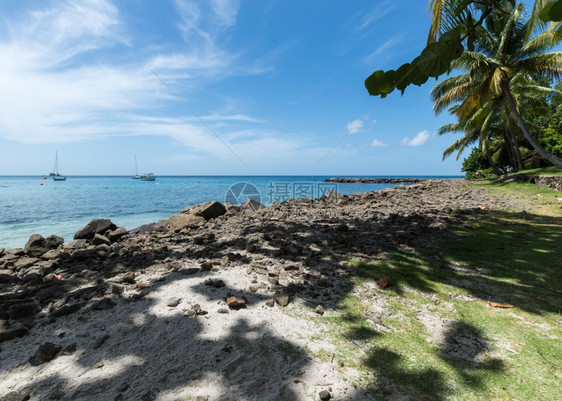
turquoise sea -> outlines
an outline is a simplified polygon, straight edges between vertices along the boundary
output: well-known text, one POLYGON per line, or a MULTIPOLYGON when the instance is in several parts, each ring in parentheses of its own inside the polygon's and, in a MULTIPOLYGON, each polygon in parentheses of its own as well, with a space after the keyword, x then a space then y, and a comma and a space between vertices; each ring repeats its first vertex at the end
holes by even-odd
POLYGON ((71 241, 75 232, 94 218, 109 218, 117 225, 130 229, 168 217, 181 211, 184 207, 212 200, 240 202, 249 197, 256 198, 267 205, 275 201, 296 197, 320 197, 324 191, 334 189, 343 194, 379 190, 394 185, 380 184, 323 184, 324 176, 160 176, 153 182, 134 180, 127 176, 69 176, 65 182, 57 182, 41 176, 0 176, 0 248, 23 247, 31 234, 38 233, 44 236, 54 234, 64 237, 65 241, 71 241))

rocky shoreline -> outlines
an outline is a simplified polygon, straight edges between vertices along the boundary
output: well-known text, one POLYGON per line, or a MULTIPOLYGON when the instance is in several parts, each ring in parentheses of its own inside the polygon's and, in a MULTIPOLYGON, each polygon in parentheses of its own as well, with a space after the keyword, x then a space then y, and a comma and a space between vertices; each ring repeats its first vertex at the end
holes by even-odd
POLYGON ((424 179, 412 178, 331 178, 323 180, 325 182, 342 183, 350 183, 373 184, 402 184, 409 183, 407 184, 418 183, 424 181, 424 179))
POLYGON ((393 250, 413 250, 431 246, 450 224, 461 224, 464 214, 481 213, 491 206, 510 207, 510 199, 486 197, 484 191, 464 187, 464 180, 425 180, 412 185, 347 196, 331 193, 318 200, 303 199, 277 203, 268 208, 251 201, 239 206, 211 202, 187 208, 169 219, 128 231, 105 219, 95 220, 77 232, 74 240, 64 244, 61 237, 33 235, 24 248, 0 249, 0 383, 1 400, 79 400, 108 399, 175 400, 174 391, 188 379, 190 394, 203 394, 196 400, 221 399, 224 386, 234 392, 228 397, 267 400, 301 400, 312 390, 297 381, 324 380, 313 375, 325 374, 331 384, 317 388, 340 399, 363 399, 333 368, 298 352, 274 362, 267 362, 257 348, 242 345, 255 335, 259 344, 269 347, 313 347, 304 334, 316 328, 285 313, 293 306, 319 317, 337 305, 351 288, 355 273, 343 259, 368 260, 384 258, 393 250), (256 373, 262 363, 278 364, 275 372, 256 373), (226 383, 221 387, 199 371, 223 378, 226 383), (216 333, 226 326, 231 328, 219 339, 216 333))

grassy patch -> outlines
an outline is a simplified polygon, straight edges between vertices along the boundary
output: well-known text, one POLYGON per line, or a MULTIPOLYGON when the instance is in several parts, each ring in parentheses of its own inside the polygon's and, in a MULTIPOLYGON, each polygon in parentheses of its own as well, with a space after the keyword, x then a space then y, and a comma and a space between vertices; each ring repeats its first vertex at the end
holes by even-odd
POLYGON ((341 314, 319 319, 327 324, 338 348, 335 359, 362 372, 364 376, 361 386, 377 400, 403 396, 424 400, 516 400, 562 399, 562 349, 560 345, 562 316, 562 211, 557 204, 541 203, 538 194, 546 198, 561 194, 543 188, 514 183, 507 185, 486 185, 491 194, 504 193, 534 201, 524 204, 527 211, 486 210, 476 215, 466 216, 463 225, 452 228, 454 235, 442 239, 438 249, 413 252, 394 252, 390 260, 376 260, 370 263, 350 262, 356 269, 355 289, 340 304, 341 314), (495 308, 488 305, 488 300, 514 305, 510 309, 495 308), (387 278, 391 285, 385 289, 378 288, 375 283, 381 277, 387 278))
POLYGON ((550 166, 552 167, 540 168, 530 169, 526 170, 522 170, 516 173, 509 175, 518 175, 522 174, 531 175, 535 175, 556 176, 562 176, 562 169, 560 169, 554 166, 550 166))

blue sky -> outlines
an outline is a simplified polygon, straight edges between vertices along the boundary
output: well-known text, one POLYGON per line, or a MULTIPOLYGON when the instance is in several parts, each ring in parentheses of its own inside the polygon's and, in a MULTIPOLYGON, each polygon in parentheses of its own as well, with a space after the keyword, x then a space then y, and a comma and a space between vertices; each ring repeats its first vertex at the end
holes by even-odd
POLYGON ((420 87, 409 87, 403 97, 397 92, 382 100, 369 96, 362 83, 374 70, 394 68, 415 58, 424 47, 429 23, 425 1, 399 0, 374 2, 323 0, 233 1, 219 0, 42 1, 19 0, 0 3, 0 175, 48 174, 52 169, 56 149, 62 175, 132 175, 136 153, 140 173, 150 171, 158 175, 246 175, 250 174, 361 175, 458 175, 462 163, 453 156, 442 162, 442 152, 456 137, 435 135, 437 128, 455 120, 449 115, 434 116, 429 95, 434 79, 420 87), (174 96, 158 76, 205 122, 221 141, 174 96))

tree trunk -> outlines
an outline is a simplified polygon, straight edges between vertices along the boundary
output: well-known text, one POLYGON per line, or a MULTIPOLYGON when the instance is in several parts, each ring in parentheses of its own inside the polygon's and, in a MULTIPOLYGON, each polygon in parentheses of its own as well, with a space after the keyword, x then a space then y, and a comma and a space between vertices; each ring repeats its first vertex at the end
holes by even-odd
POLYGON ((511 138, 512 146, 513 146, 516 165, 516 170, 518 171, 523 169, 523 165, 521 157, 521 155, 517 141, 517 139, 514 132, 513 127, 512 121, 508 113, 507 117, 508 117, 509 130, 509 134, 511 138))
POLYGON ((508 129, 504 127, 504 133, 505 145, 507 152, 509 160, 513 169, 516 169, 516 164, 513 146, 510 135, 509 134, 508 129))
POLYGON ((522 132, 524 136, 531 145, 540 155, 558 168, 562 168, 562 159, 550 153, 543 148, 540 144, 530 133, 524 121, 519 113, 517 109, 516 103, 510 90, 507 82, 503 82, 501 86, 502 92, 506 99, 508 103, 510 109, 522 132))
POLYGON ((490 164, 494 172, 497 176, 499 176, 503 175, 503 174, 500 169, 496 166, 492 159, 489 152, 486 153, 486 154, 488 161, 490 164))

